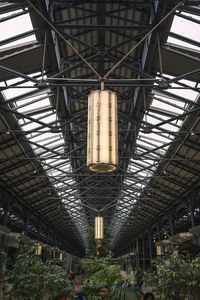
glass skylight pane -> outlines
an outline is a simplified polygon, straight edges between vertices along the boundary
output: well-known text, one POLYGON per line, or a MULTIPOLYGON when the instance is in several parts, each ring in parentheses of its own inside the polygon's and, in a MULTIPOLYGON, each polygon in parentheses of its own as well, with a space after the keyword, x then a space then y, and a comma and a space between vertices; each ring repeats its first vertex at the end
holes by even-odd
MULTIPOLYGON (((51 110, 52 112, 52 107, 50 105, 48 98, 45 99, 36 101, 37 102, 28 104, 26 99, 24 102, 25 103, 20 103, 20 106, 26 105, 24 107, 20 107, 19 106, 18 111, 25 114, 30 113, 28 114, 35 113, 41 111, 45 109, 48 114, 51 110), (48 113, 47 111, 47 109, 49 109, 48 113)), ((46 95, 47 97, 49 96, 47 95, 46 95)))
MULTIPOLYGON (((199 24, 198 24, 194 22, 183 18, 178 16, 174 16, 174 17, 171 28, 171 32, 175 33, 187 38, 200 42, 200 29, 199 24)), ((167 42, 182 46, 184 46, 188 48, 198 50, 199 52, 200 48, 199 47, 183 41, 169 36, 167 40, 167 42)), ((200 20, 200 17, 198 16, 187 13, 182 13, 182 14, 197 20, 200 20)))
MULTIPOLYGON (((190 100, 195 101, 196 98, 198 94, 196 91, 184 89, 173 89, 172 91, 174 95, 177 95, 190 100)), ((187 80, 180 80, 179 82, 187 85, 193 87, 195 86, 195 82, 194 82, 187 80)), ((174 87, 179 87, 181 86, 175 83, 172 83, 171 86, 174 87)), ((179 101, 179 105, 180 107, 180 103, 179 101)), ((169 78, 171 77, 169 76, 168 76, 169 78)), ((173 78, 172 76, 171 78, 173 78)), ((200 32, 199 33, 200 35, 200 32)), ((200 51, 200 48, 199 49, 200 51)))
POLYGON ((60 134, 55 134, 48 132, 50 133, 44 133, 36 137, 30 139, 33 141, 38 142, 40 143, 41 142, 45 143, 43 142, 52 140, 57 139, 57 138, 59 135, 60 134))
POLYGON ((56 115, 54 114, 49 116, 45 116, 48 114, 44 113, 40 113, 42 114, 37 114, 36 117, 36 119, 40 120, 44 123, 49 124, 55 122, 56 118, 56 115))
POLYGON ((153 117, 148 115, 146 115, 145 122, 149 123, 150 124, 155 125, 159 123, 160 121, 153 117))
POLYGON ((140 146, 138 147, 142 146, 146 149, 144 150, 154 148, 150 145, 149 144, 147 141, 142 141, 141 139, 137 141, 137 146, 140 146))
POLYGON ((160 128, 162 128, 168 131, 172 131, 173 132, 177 130, 177 126, 174 125, 176 124, 172 124, 176 122, 174 120, 173 122, 164 124, 165 125, 160 126, 160 128))
POLYGON ((169 142, 169 139, 157 134, 153 133, 147 134, 149 135, 144 135, 141 133, 140 137, 141 135, 141 137, 146 139, 147 141, 149 140, 153 142, 157 145, 159 145, 165 142, 169 142))
MULTIPOLYGON (((30 16, 27 12, 27 14, 23 15, 4 21, 0 23, 1 41, 2 41, 15 36, 16 35, 22 34, 29 31, 33 30, 33 27, 31 21, 30 16)), ((2 46, 0 46, 0 50, 3 49, 13 46, 19 45, 26 42, 32 42, 36 40, 35 33, 31 35, 17 40, 9 43, 2 46)), ((1 15, 1 18, 6 17, 11 13, 7 13, 9 14, 5 14, 1 15)), ((17 12, 21 11, 23 10, 17 10, 19 11, 17 12)))
MULTIPOLYGON (((35 129, 39 127, 39 124, 37 123, 33 123, 35 122, 25 125, 24 125, 24 121, 23 119, 19 119, 19 122, 22 126, 23 124, 24 126, 23 127, 24 131, 34 130, 35 129)), ((26 120, 28 120, 27 118, 26 120)))
MULTIPOLYGON (((23 88, 17 88, 13 87, 5 90, 2 92, 4 96, 6 99, 10 99, 21 95, 23 100, 19 99, 17 102, 21 103, 18 105, 20 105, 24 103, 26 104, 27 103, 27 99, 29 99, 28 103, 29 102, 34 99, 38 97, 40 97, 40 95, 44 93, 46 94, 48 93, 43 91, 39 91, 34 87, 34 83, 30 81, 25 82, 20 84, 21 81, 24 80, 20 77, 19 77, 5 81, 8 86, 18 83, 17 86, 23 86, 23 88), (38 93, 35 95, 23 97, 24 94, 34 91, 34 90, 38 93), (31 85, 34 88, 30 88, 31 85)), ((30 76, 34 77, 40 75, 40 74, 41 73, 38 72, 30 74, 30 76)), ((42 77, 38 77, 39 80, 42 77)))
MULTIPOLYGON (((22 95, 28 92, 30 92, 37 89, 33 88, 35 87, 31 88, 13 88, 15 87, 7 89, 2 92, 6 99, 8 99, 22 95)), ((29 83, 26 83, 26 85, 29 85, 29 83)), ((18 82, 18 80, 15 81, 18 82)), ((25 84, 22 85, 25 86, 25 84)))
MULTIPOLYGON (((56 119, 56 115, 50 103, 49 98, 48 90, 44 92, 38 91, 37 93, 30 96, 24 95, 27 93, 34 90, 34 89, 25 88, 19 89, 14 88, 12 89, 5 90, 4 96, 8 99, 18 96, 21 96, 17 102, 12 104, 17 105, 15 109, 26 115, 18 120, 23 131, 34 131, 31 133, 27 133, 26 136, 29 140, 34 151, 42 159, 41 163, 47 175, 49 175, 52 184, 55 188, 58 195, 63 203, 68 203, 66 207, 78 230, 85 239, 86 237, 86 233, 85 226, 87 222, 83 212, 80 198, 78 196, 78 191, 69 187, 72 186, 76 186, 75 181, 71 178, 67 178, 64 183, 62 179, 67 173, 72 171, 69 159, 59 159, 59 155, 64 155, 64 139, 61 132, 59 133, 52 133, 49 128, 45 126, 47 124, 55 125, 56 119), (27 113, 31 113, 32 118, 36 120, 34 121, 28 119, 27 113), (48 107, 48 111, 42 112, 41 109, 48 107), (37 120, 44 123, 44 128, 42 125, 37 123, 37 120), (58 154, 55 159, 56 152, 58 154), (72 206, 68 205, 72 202, 72 206), (80 224, 84 224, 84 226, 80 226, 80 224), (39 99, 44 97, 46 99, 39 99), (37 145, 31 144, 36 143, 37 145)), ((10 85, 20 81, 20 78, 8 81, 10 85)), ((34 75, 40 75, 39 73, 34 75)), ((29 86, 29 83, 25 84, 29 86)))
MULTIPOLYGON (((179 114, 183 112, 183 110, 182 109, 175 106, 172 105, 174 104, 178 104, 174 102, 176 101, 171 100, 170 102, 172 103, 164 103, 158 100, 156 100, 154 99, 152 103, 151 107, 153 107, 165 110, 167 112, 175 113, 179 114)), ((183 102, 182 105, 184 105, 183 102)))
MULTIPOLYGON (((131 157, 127 171, 133 173, 137 179, 135 182, 133 176, 130 184, 127 178, 125 181, 126 185, 122 191, 122 197, 124 198, 118 200, 116 210, 112 222, 114 224, 118 223, 118 226, 114 225, 115 230, 114 234, 117 235, 118 231, 123 225, 127 217, 131 213, 131 209, 127 212, 127 216, 122 217, 120 208, 124 206, 123 200, 128 199, 125 192, 128 184, 132 187, 132 196, 136 197, 133 202, 135 205, 142 194, 142 189, 146 187, 151 177, 156 170, 160 159, 163 157, 170 146, 170 143, 175 139, 175 134, 179 129, 183 121, 182 118, 171 121, 171 118, 174 117, 174 112, 177 117, 187 111, 188 106, 185 100, 196 101, 198 94, 197 92, 185 89, 178 89, 182 85, 175 83, 170 83, 171 88, 172 87, 178 88, 176 89, 168 89, 163 92, 169 92, 169 95, 165 95, 164 93, 156 91, 152 92, 153 96, 160 99, 153 99, 148 112, 145 115, 143 119, 144 123, 153 127, 157 125, 159 126, 151 130, 153 131, 147 134, 143 132, 143 129, 140 130, 136 143, 137 147, 136 154, 142 159, 138 160, 131 157), (175 98, 179 95, 183 100, 175 98), (164 125, 158 125, 163 122, 167 122, 164 125), (141 182, 137 181, 141 178, 141 182)), ((189 80, 180 80, 179 83, 194 87, 196 83, 189 80)), ((173 79, 174 77, 164 74, 164 78, 169 79, 173 79)))

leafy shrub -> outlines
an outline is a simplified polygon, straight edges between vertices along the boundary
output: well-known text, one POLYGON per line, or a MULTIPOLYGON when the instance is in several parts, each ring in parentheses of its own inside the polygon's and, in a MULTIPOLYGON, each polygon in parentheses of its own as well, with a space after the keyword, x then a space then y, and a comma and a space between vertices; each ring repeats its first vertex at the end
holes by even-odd
POLYGON ((53 299, 70 289, 71 284, 64 270, 59 266, 59 262, 55 261, 50 261, 43 262, 35 253, 36 246, 31 248, 26 244, 22 244, 20 253, 17 257, 15 263, 11 269, 7 271, 6 275, 4 279, 4 287, 5 299, 11 300, 15 299, 22 300, 38 300, 42 299, 44 295, 48 294, 52 296, 50 297, 53 299))
POLYGON ((171 242, 163 255, 156 258, 153 263, 156 271, 151 273, 144 273, 144 279, 145 285, 154 286, 154 290, 158 296, 159 294, 161 300, 184 299, 189 292, 192 296, 196 296, 199 300, 200 294, 200 256, 198 256, 194 259, 189 256, 185 256, 181 254, 177 255, 178 251, 180 248, 180 243, 173 243, 171 242))

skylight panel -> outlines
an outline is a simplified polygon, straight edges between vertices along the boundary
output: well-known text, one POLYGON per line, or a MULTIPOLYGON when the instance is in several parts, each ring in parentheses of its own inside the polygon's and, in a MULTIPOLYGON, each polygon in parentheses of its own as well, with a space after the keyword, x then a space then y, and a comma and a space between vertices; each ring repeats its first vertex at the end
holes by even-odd
MULTIPOLYGON (((165 130, 170 132, 170 131, 174 132, 177 131, 177 130, 179 127, 177 123, 179 121, 176 120, 172 121, 169 123, 164 124, 159 127, 164 129, 165 129, 165 130)), ((180 121, 179 124, 181 123, 180 121)))
MULTIPOLYGON (((7 99, 11 99, 11 98, 19 96, 24 94, 35 90, 36 92, 36 88, 34 88, 34 85, 32 89, 27 87, 27 89, 25 86, 33 85, 34 84, 28 82, 23 84, 24 88, 17 88, 13 87, 8 89, 5 89, 2 93, 5 97, 7 99)), ((9 80, 5 82, 9 85, 17 83, 19 80, 19 78, 13 80, 9 80)), ((23 86, 19 84, 18 86, 23 86)))
POLYGON ((58 158, 54 159, 52 159, 50 163, 53 168, 59 167, 62 163, 63 165, 63 160, 58 158))
MULTIPOLYGON (((52 109, 52 107, 49 102, 48 98, 40 100, 41 99, 35 99, 34 103, 25 103, 28 101, 24 101, 24 103, 20 103, 20 106, 17 107, 18 111, 24 114, 28 114, 31 115, 35 114, 44 110, 47 112, 49 109, 49 113, 52 109)), ((47 94, 46 97, 48 97, 47 94)))
POLYGON ((56 119, 56 115, 54 114, 49 115, 51 116, 47 116, 47 113, 41 113, 37 114, 37 115, 35 119, 38 119, 47 124, 50 124, 55 123, 56 119))
POLYGON ((32 141, 40 143, 46 143, 44 142, 49 141, 57 139, 59 136, 60 138, 60 134, 47 132, 48 133, 44 133, 35 137, 31 138, 32 141))
POLYGON ((136 183, 135 182, 134 187, 138 187, 139 188, 143 186, 143 184, 141 183, 136 183))
MULTIPOLYGON (((59 155, 61 156, 65 153, 64 148, 65 143, 61 132, 59 133, 52 133, 50 126, 55 126, 58 122, 55 111, 51 105, 49 98, 49 89, 42 91, 35 89, 32 83, 30 83, 31 88, 25 87, 30 85, 28 81, 27 83, 23 84, 24 88, 19 89, 15 88, 4 90, 4 97, 7 99, 13 99, 17 96, 20 96, 17 101, 13 101, 13 104, 16 110, 24 115, 18 119, 20 125, 31 145, 36 155, 41 159, 41 163, 52 184, 55 188, 55 190, 60 199, 63 203, 67 203, 67 210, 82 237, 85 238, 86 236, 85 226, 80 226, 81 223, 87 224, 87 222, 83 212, 80 198, 78 196, 78 191, 74 189, 70 188, 70 186, 76 186, 75 182, 72 178, 68 178, 65 182, 62 181, 67 172, 72 172, 71 166, 69 158, 59 159, 59 155), (35 91, 32 95, 28 95, 29 91, 35 91), (73 202, 72 210, 68 203, 73 202), (27 114, 31 114, 32 120, 30 120, 27 114), (79 214, 73 212, 77 211, 77 207, 79 212, 79 214), (44 125, 37 122, 38 121, 44 123, 44 125), (50 158, 56 156, 56 159, 50 158), (47 123, 48 127, 45 127, 47 123)), ((9 80, 9 84, 15 84, 20 82, 20 77, 13 80, 9 80)), ((40 73, 30 74, 39 78, 40 73)))
POLYGON ((141 135, 140 135, 142 139, 146 139, 147 141, 149 140, 159 146, 161 144, 169 141, 169 139, 160 135, 159 135, 155 133, 151 133, 147 135, 141 133, 141 135))
POLYGON ((24 131, 28 131, 35 130, 40 126, 38 123, 33 122, 29 122, 29 124, 25 125, 23 124, 25 123, 24 119, 19 119, 20 126, 21 124, 24 131))
MULTIPOLYGON (((172 91, 175 96, 177 95, 184 98, 194 101, 195 101, 196 98, 198 94, 199 93, 195 91, 190 89, 189 90, 185 89, 178 89, 180 86, 179 84, 175 83, 173 83, 172 82, 171 87, 175 88, 172 91), (176 88, 177 86, 177 89, 176 88)), ((186 85, 190 87, 195 87, 196 83, 192 81, 183 79, 178 82, 181 84, 181 83, 186 85)), ((172 76, 168 76, 168 78, 173 78, 172 76)), ((179 104, 180 106, 180 101, 179 104)), ((200 32, 199 33, 200 35, 200 32)), ((199 49, 200 51, 200 48, 199 49)))
POLYGON ((137 146, 142 147, 142 145, 145 149, 146 150, 150 149, 149 150, 152 148, 148 142, 144 140, 143 140, 140 138, 137 142, 137 146))
MULTIPOLYGON (((3 18, 7 17, 12 14, 11 13, 8 13, 1 15, 2 22, 0 24, 1 39, 0 43, 1 42, 8 39, 13 37, 13 38, 18 35, 27 33, 29 31, 33 30, 33 28, 29 13, 19 16, 3 21, 3 18)), ((5 44, 1 46, 0 45, 0 50, 13 46, 19 45, 26 42, 32 42, 36 41, 36 37, 34 33, 30 35, 23 38, 17 39, 14 41, 5 44)), ((18 10, 18 12, 22 11, 23 10, 18 10)))
POLYGON ((155 125, 159 123, 160 121, 154 117, 155 116, 155 112, 153 116, 152 116, 148 115, 150 114, 146 115, 146 117, 144 121, 150 124, 155 125))
POLYGON ((55 160, 50 158, 46 158, 48 159, 45 159, 45 163, 51 165, 51 167, 54 161, 55 163, 55 160))
MULTIPOLYGON (((67 166, 63 165, 58 168, 61 170, 66 171, 66 167, 67 166)), ((69 164, 68 167, 70 166, 69 164)))
MULTIPOLYGON (((199 21, 200 17, 189 13, 183 13, 182 11, 181 15, 190 17, 191 19, 191 20, 184 19, 183 17, 179 16, 174 16, 174 17, 170 31, 173 33, 179 34, 183 37, 188 38, 192 40, 200 42, 200 31, 199 24, 196 23, 192 21, 192 19, 197 20, 199 21)), ((190 43, 180 40, 177 38, 172 37, 168 36, 167 42, 182 46, 199 51, 200 49, 198 46, 193 45, 190 43)))
POLYGON ((65 185, 61 182, 57 182, 56 185, 57 187, 61 187, 65 185))
POLYGON ((40 142, 39 142, 41 146, 46 146, 44 147, 49 146, 47 147, 51 149, 49 150, 54 149, 57 151, 61 150, 62 152, 63 146, 63 142, 65 141, 61 141, 63 140, 59 138, 57 139, 49 138, 49 141, 44 141, 40 140, 40 142))
MULTIPOLYGON (((135 188, 132 189, 132 194, 135 198, 133 204, 138 203, 139 198, 146 187, 151 177, 156 170, 160 160, 166 153, 171 143, 175 139, 176 135, 182 124, 183 118, 172 119, 175 116, 180 116, 189 109, 189 105, 187 103, 187 98, 191 101, 196 101, 198 93, 189 89, 179 89, 184 85, 194 88, 196 83, 185 79, 175 83, 173 82, 169 84, 173 89, 166 89, 163 93, 156 90, 152 92, 153 99, 149 109, 144 116, 143 121, 144 126, 148 126, 153 129, 148 134, 144 132, 142 127, 139 133, 136 142, 137 147, 136 154, 140 159, 131 158, 129 163, 128 170, 133 175, 131 180, 132 184, 125 179, 124 183, 135 188), (133 180, 136 175, 137 180, 133 180), (142 182, 137 182, 140 178, 142 182), (168 95, 165 95, 167 91, 168 95)), ((122 192, 122 199, 118 200, 115 214, 112 221, 114 225, 117 221, 119 226, 115 230, 114 235, 116 235, 122 226, 127 217, 131 213, 131 209, 124 218, 120 215, 121 207, 126 196, 122 192), (120 223, 119 220, 119 214, 120 216, 120 223)), ((175 78, 164 74, 165 81, 166 80, 175 78)))
POLYGON ((183 112, 183 109, 184 103, 182 103, 182 107, 178 108, 176 104, 177 104, 175 100, 171 100, 171 101, 167 103, 162 103, 164 102, 154 99, 153 100, 153 101, 151 105, 151 107, 159 108, 160 109, 165 110, 166 112, 179 114, 183 112))

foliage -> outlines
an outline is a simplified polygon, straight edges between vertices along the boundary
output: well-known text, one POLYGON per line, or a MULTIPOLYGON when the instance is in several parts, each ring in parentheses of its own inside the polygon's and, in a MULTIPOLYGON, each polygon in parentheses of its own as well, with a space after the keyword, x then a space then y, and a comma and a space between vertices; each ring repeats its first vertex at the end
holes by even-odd
POLYGON ((140 269, 136 269, 138 270, 134 270, 130 273, 132 274, 125 275, 124 278, 124 279, 129 281, 130 282, 134 285, 139 286, 141 286, 143 282, 143 271, 140 269))
MULTIPOLYGON (((98 250, 99 251, 99 255, 97 256, 103 257, 107 256, 109 254, 110 250, 110 230, 108 225, 106 224, 104 224, 104 238, 105 239, 101 240, 101 246, 98 250)), ((95 256, 97 255, 97 242, 94 237, 94 228, 90 227, 88 227, 87 244, 87 255, 90 256, 95 256)))
POLYGON ((81 262, 82 267, 84 271, 86 277, 90 277, 92 275, 96 272, 100 270, 104 267, 106 267, 110 266, 112 259, 111 253, 110 253, 105 257, 90 256, 86 259, 82 259, 81 262))
POLYGON ((110 298, 107 299, 120 300, 139 300, 140 298, 132 289, 126 288, 114 288, 116 289, 112 289, 110 294, 110 298))
POLYGON ((178 251, 180 248, 180 243, 173 243, 171 242, 168 247, 164 255, 157 257, 154 262, 154 266, 157 272, 149 273, 145 273, 144 278, 145 284, 149 286, 155 286, 154 290, 158 296, 159 295, 161 300, 176 299, 185 299, 186 294, 190 293, 194 296, 200 296, 200 256, 197 256, 195 260, 190 257, 187 257, 183 255, 177 255, 178 251))
POLYGON ((88 232, 86 241, 87 247, 87 255, 90 256, 95 256, 96 254, 96 241, 94 237, 94 228, 92 227, 88 227, 88 232))
POLYGON ((93 274, 86 280, 85 280, 82 288, 81 293, 86 296, 86 299, 91 300, 109 299, 118 300, 136 300, 139 298, 134 291, 130 289, 126 288, 121 289, 117 287, 117 283, 121 278, 119 266, 115 265, 109 265, 111 260, 111 256, 104 258, 98 258, 87 260, 87 263, 93 271, 93 274))
POLYGON ((42 299, 43 296, 48 293, 54 299, 63 292, 70 288, 70 282, 63 269, 58 265, 56 261, 48 261, 44 263, 35 253, 36 246, 31 248, 28 245, 23 243, 21 247, 20 254, 17 256, 16 261, 12 269, 8 270, 8 271, 5 277, 5 299, 15 299, 22 300, 26 299, 33 300, 37 300, 42 299), (11 289, 9 289, 7 283, 11 283, 11 289))

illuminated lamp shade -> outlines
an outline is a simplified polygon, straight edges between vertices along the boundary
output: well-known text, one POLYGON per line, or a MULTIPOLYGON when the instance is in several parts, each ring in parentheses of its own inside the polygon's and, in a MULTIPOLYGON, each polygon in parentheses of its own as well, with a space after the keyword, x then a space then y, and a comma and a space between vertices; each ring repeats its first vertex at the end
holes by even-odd
POLYGON ((90 170, 96 172, 102 173, 111 172, 116 170, 118 162, 118 133, 117 110, 117 97, 116 93, 108 90, 96 90, 91 93, 88 97, 88 125, 87 148, 87 165, 90 170))
POLYGON ((35 250, 35 254, 39 256, 41 256, 42 252, 42 246, 41 245, 37 245, 35 250))
POLYGON ((61 251, 59 254, 59 260, 62 261, 63 259, 63 253, 61 251))
POLYGON ((103 217, 99 216, 95 217, 95 239, 99 240, 104 238, 103 225, 103 217))
POLYGON ((157 246, 156 249, 157 254, 158 256, 162 255, 162 250, 161 246, 157 246))

